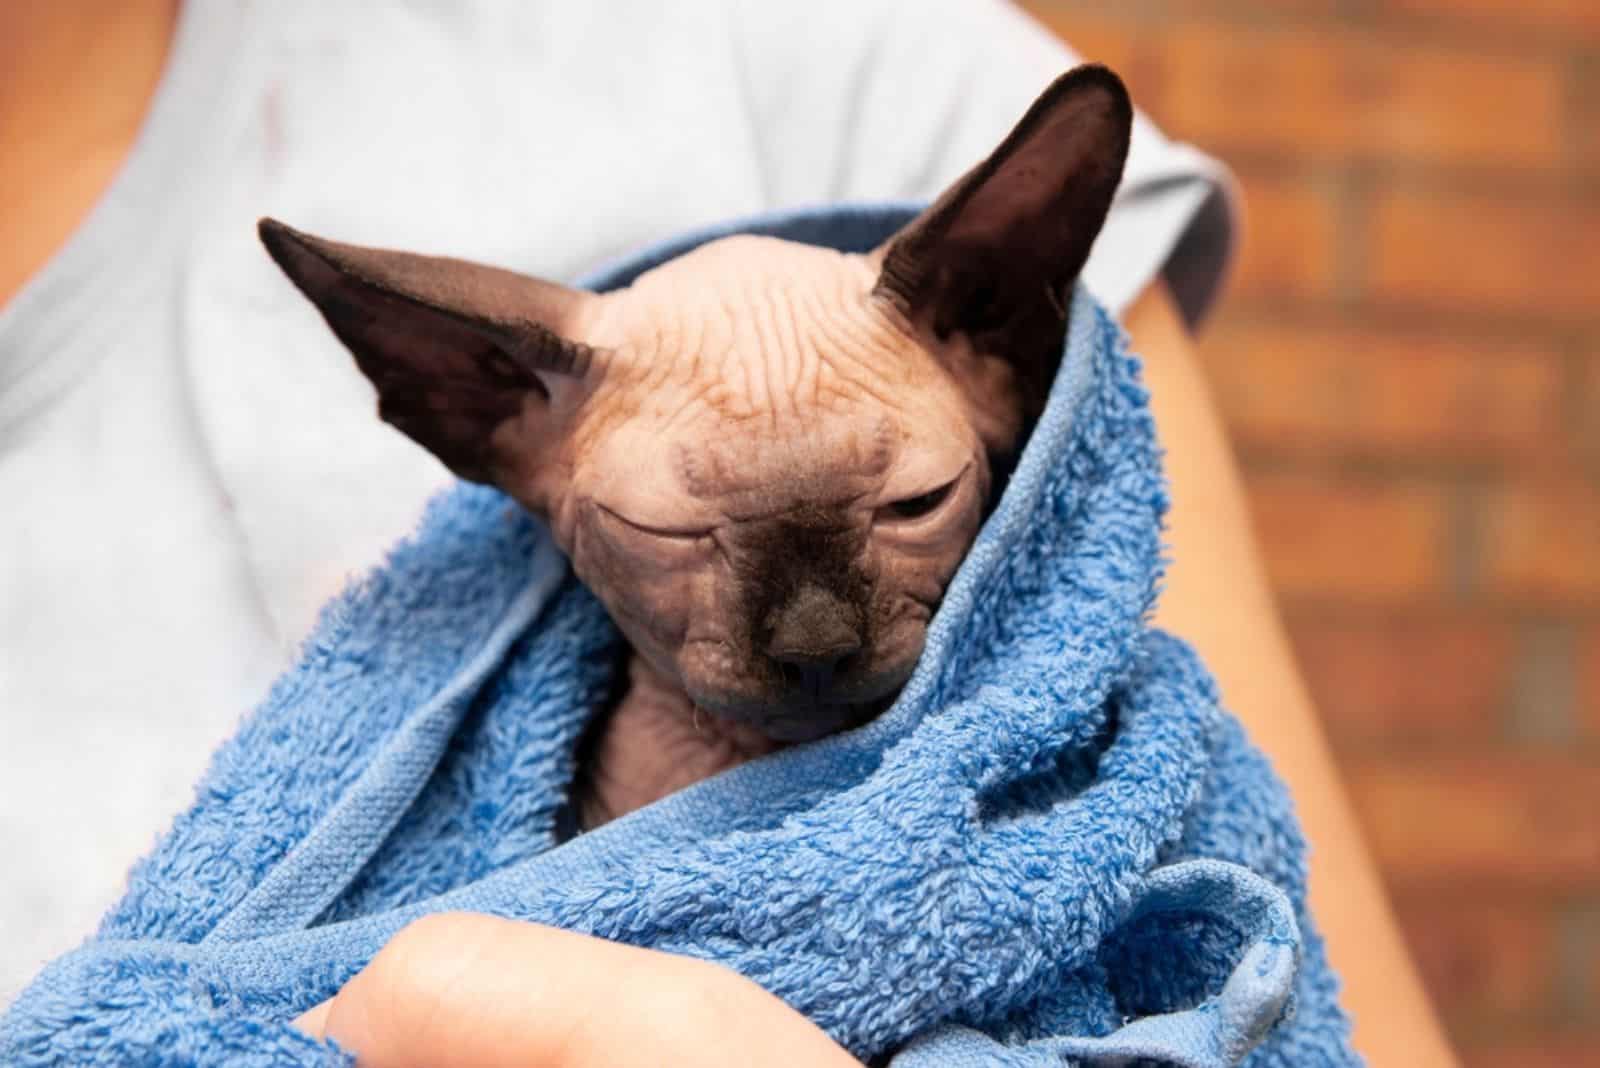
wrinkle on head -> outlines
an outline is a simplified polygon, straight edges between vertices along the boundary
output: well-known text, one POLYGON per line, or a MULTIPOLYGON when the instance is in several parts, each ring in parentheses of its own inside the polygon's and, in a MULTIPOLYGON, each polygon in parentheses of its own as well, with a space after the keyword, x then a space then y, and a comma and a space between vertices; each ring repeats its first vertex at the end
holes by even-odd
POLYGON ((874 275, 866 258, 770 238, 738 236, 716 240, 638 278, 629 289, 614 295, 600 332, 604 344, 618 351, 630 374, 651 390, 703 389, 698 399, 731 420, 795 417, 829 399, 884 392, 906 381, 918 352, 870 293, 874 275))
POLYGON ((867 258, 770 239, 741 237, 719 240, 662 266, 605 299, 591 340, 613 352, 603 389, 596 391, 569 438, 569 498, 597 506, 564 508, 577 574, 605 601, 638 653, 707 710, 795 737, 896 690, 913 667, 932 608, 976 531, 987 486, 986 436, 959 368, 871 289, 877 269, 867 258), (900 525, 892 506, 960 482, 947 507, 919 525, 900 525))
POLYGON ((856 413, 818 413, 802 428, 778 426, 745 426, 746 433, 692 442, 674 444, 675 466, 685 492, 698 499, 727 501, 731 519, 760 519, 759 509, 752 509, 753 502, 779 496, 791 498, 795 503, 826 504, 857 497, 882 479, 895 458, 901 436, 890 414, 863 409, 856 413))

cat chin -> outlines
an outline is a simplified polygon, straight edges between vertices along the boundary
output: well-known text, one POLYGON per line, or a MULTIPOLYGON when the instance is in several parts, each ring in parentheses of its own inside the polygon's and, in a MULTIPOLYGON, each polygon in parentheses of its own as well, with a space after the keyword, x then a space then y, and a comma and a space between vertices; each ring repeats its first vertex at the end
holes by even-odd
POLYGON ((768 695, 731 695, 725 692, 698 691, 692 685, 686 689, 692 703, 709 714, 754 730, 774 741, 790 744, 808 742, 862 726, 874 720, 891 706, 915 663, 889 672, 878 672, 872 679, 855 682, 819 701, 787 691, 768 695))

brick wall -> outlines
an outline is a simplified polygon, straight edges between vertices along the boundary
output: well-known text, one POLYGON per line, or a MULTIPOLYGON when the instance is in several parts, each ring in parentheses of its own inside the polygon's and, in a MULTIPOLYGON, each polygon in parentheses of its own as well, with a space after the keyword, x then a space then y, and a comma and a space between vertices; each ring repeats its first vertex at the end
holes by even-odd
POLYGON ((1141 106, 1170 132, 1227 158, 1243 183, 1248 233, 1233 290, 1203 338, 1203 356, 1246 467, 1258 530, 1299 651, 1433 995, 1468 1063, 1476 1068, 1600 1065, 1600 0, 1033 0, 1027 5, 1082 52, 1123 72, 1141 106))

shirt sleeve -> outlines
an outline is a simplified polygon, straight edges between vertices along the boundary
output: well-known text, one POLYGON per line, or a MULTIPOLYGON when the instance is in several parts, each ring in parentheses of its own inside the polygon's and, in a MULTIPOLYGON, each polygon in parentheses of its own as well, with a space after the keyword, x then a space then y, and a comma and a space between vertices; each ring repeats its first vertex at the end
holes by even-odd
MULTIPOLYGON (((1049 82, 1081 61, 1065 44, 1005 0, 814 0, 806 5, 744 3, 736 6, 735 24, 768 199, 775 207, 829 200, 931 199, 995 147, 1049 82)), ((1168 283, 1188 324, 1197 326, 1217 297, 1231 262, 1237 219, 1236 195, 1226 168, 1192 147, 1168 140, 1142 112, 1136 116, 1126 171, 1110 215, 1084 271, 1085 285, 1118 314, 1159 275, 1168 283)))

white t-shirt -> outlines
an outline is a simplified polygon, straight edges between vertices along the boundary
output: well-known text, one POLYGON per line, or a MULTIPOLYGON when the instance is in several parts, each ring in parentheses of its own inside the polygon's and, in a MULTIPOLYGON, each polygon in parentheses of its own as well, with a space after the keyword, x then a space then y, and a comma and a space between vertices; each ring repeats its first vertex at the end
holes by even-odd
MULTIPOLYGON (((322 602, 408 530, 447 475, 431 457, 376 419, 370 389, 324 325, 257 246, 253 222, 263 213, 342 240, 459 255, 561 279, 640 244, 709 221, 785 206, 847 199, 929 198, 991 149, 1050 80, 1075 62, 1049 35, 997 0, 857 0, 556 3, 347 4, 195 0, 185 5, 164 79, 130 159, 78 233, 0 313, 0 1005, 45 961, 81 940, 121 888, 123 872, 186 803, 209 754, 287 664, 322 602)), ((1220 170, 1139 120, 1121 194, 1086 273, 1091 290, 1120 308, 1163 269, 1191 319, 1210 302, 1229 253, 1230 211, 1220 170)))

